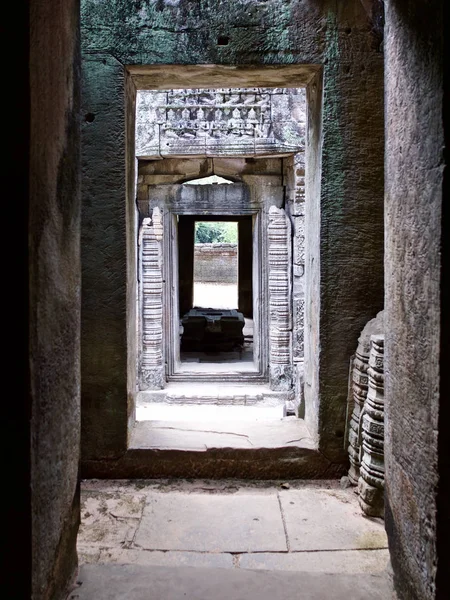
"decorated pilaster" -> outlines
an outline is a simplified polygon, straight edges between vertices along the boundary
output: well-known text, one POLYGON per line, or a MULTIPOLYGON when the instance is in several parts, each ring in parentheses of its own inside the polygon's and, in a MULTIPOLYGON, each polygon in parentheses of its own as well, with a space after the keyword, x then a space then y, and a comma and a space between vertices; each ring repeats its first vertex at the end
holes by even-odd
POLYGON ((283 209, 271 206, 269 210, 268 239, 269 289, 269 339, 270 343, 269 356, 269 374, 270 386, 272 390, 287 391, 292 388, 292 321, 291 298, 291 228, 290 223, 283 209))
POLYGON ((142 348, 140 380, 140 390, 165 388, 165 373, 163 343, 163 297, 162 248, 163 230, 161 210, 155 207, 152 212, 152 217, 144 219, 140 233, 142 276, 142 348))

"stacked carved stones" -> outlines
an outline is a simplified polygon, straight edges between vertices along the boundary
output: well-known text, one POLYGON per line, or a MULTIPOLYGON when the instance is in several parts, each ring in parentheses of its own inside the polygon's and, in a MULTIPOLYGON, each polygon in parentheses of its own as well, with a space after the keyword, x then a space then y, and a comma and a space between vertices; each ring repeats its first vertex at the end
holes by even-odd
POLYGON ((349 444, 348 448, 350 464, 348 476, 353 485, 357 485, 360 475, 360 440, 359 436, 360 418, 367 395, 368 389, 368 369, 370 348, 362 336, 359 340, 352 369, 352 392, 354 405, 349 428, 349 444))
POLYGON ((384 372, 384 335, 372 335, 369 359, 368 377, 368 391, 361 421, 362 439, 360 469, 360 476, 358 484, 359 502, 362 509, 369 516, 384 517, 384 372))

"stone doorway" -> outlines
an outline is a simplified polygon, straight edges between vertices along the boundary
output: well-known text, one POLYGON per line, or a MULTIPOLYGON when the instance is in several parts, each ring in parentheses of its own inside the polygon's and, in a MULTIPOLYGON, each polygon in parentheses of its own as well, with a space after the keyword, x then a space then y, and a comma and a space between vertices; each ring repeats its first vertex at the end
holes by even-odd
POLYGON ((234 218, 225 216, 205 217, 198 215, 178 218, 179 278, 180 351, 181 365, 185 371, 219 373, 230 369, 246 372, 257 367, 253 362, 253 343, 254 339, 252 279, 253 263, 253 221, 251 216, 234 218), (191 258, 192 245, 194 250, 191 258))
MULTIPOLYGON (((243 436, 238 437, 249 461, 245 465, 224 452, 225 472, 256 473, 254 458, 265 463, 267 476, 273 466, 278 474, 291 469, 304 473, 302 459, 307 438, 313 460, 325 460, 322 466, 342 465, 346 458, 343 445, 348 369, 347 353, 331 353, 331 348, 353 339, 356 334, 349 316, 369 311, 360 295, 361 267, 346 251, 347 238, 337 234, 343 222, 353 223, 354 208, 359 216, 372 211, 373 203, 362 202, 355 206, 356 196, 345 188, 335 189, 343 162, 329 149, 336 119, 330 119, 324 101, 321 65, 284 65, 256 67, 137 65, 113 71, 127 80, 121 96, 117 101, 117 110, 126 117, 126 137, 117 141, 118 161, 107 170, 112 179, 107 189, 89 188, 96 208, 86 214, 85 275, 97 308, 107 299, 114 312, 94 311, 92 303, 85 308, 84 346, 92 351, 84 354, 87 374, 92 361, 98 379, 98 354, 93 351, 100 337, 93 334, 113 318, 117 326, 114 337, 108 340, 108 352, 103 352, 101 366, 111 365, 115 368, 101 371, 106 404, 99 408, 93 399, 99 392, 85 375, 84 398, 90 400, 87 423, 96 423, 99 413, 107 425, 100 431, 85 425, 85 464, 92 465, 93 472, 100 473, 104 456, 124 456, 122 473, 175 473, 187 476, 186 464, 161 462, 159 437, 139 420, 141 394, 163 393, 169 396, 168 388, 179 382, 167 382, 165 346, 159 342, 166 330, 157 314, 167 310, 166 298, 161 299, 168 285, 160 271, 156 244, 168 239, 158 235, 169 214, 165 214, 159 186, 181 185, 187 181, 214 174, 251 187, 255 176, 265 178, 264 192, 270 209, 272 191, 282 184, 283 209, 292 229, 292 310, 272 313, 280 319, 271 346, 274 369, 268 359, 269 380, 287 386, 300 408, 293 433, 275 448, 290 452, 286 442, 294 444, 296 454, 288 466, 283 460, 271 465, 266 453, 251 454, 243 436), (225 150, 207 136, 198 136, 204 130, 205 120, 194 114, 201 128, 193 127, 179 148, 179 129, 162 128, 174 106, 168 92, 175 86, 185 89, 194 83, 210 90, 226 85, 247 86, 264 85, 289 101, 283 91, 291 86, 304 86, 303 107, 307 98, 307 146, 300 134, 292 145, 291 126, 302 122, 289 111, 284 136, 247 139, 244 148, 235 143, 244 129, 237 127, 225 150), (144 240, 156 268, 155 304, 146 306, 152 314, 146 331, 135 326, 142 279, 134 277, 142 263, 138 261, 136 239, 145 218, 157 237, 144 240), (148 109, 162 111, 148 144, 135 145, 135 124, 138 135, 142 124, 135 116, 135 100, 139 106, 139 93, 150 89, 161 95, 161 106, 151 100, 148 109), (137 334, 156 344, 146 355, 165 387, 154 390, 139 390, 136 374, 143 365, 141 339, 134 343, 137 334), (109 259, 105 277, 99 281, 92 250, 104 247, 116 250, 114 265, 109 259), (292 334, 292 363, 283 368, 284 355, 277 348, 292 334), (95 230, 93 218, 101 206, 106 225, 101 234, 95 230), (343 273, 352 286, 338 285, 343 273), (113 220, 111 211, 119 211, 122 220, 113 220), (150 211, 150 198, 161 214, 150 211), (283 317, 290 314, 293 328, 283 317), (309 434, 301 429, 306 424, 309 434)), ((200 463, 217 473, 217 462, 210 462, 204 439, 193 455, 195 473, 200 463)), ((273 282, 287 280, 277 276, 278 267, 284 268, 275 251, 269 267, 273 272, 273 282)), ((351 228, 352 242, 357 243, 365 231, 351 228)), ((352 137, 351 157, 363 168, 352 137)), ((102 96, 94 85, 91 91, 95 102, 101 103, 102 96)), ((90 57, 96 68, 103 69, 103 62, 90 57)), ((177 454, 172 443, 168 451, 170 456, 177 454)), ((221 394, 216 383, 212 392, 221 394)), ((264 435, 264 449, 270 437, 264 435)))
POLYGON ((300 403, 299 384, 301 370, 298 358, 302 357, 303 319, 293 319, 294 296, 298 302, 299 280, 305 270, 294 270, 294 261, 300 257, 298 241, 294 243, 293 226, 299 226, 299 219, 287 205, 303 193, 296 174, 304 175, 304 169, 295 171, 303 157, 303 121, 297 120, 306 99, 301 90, 253 88, 220 88, 141 93, 137 103, 138 206, 139 218, 138 283, 139 294, 138 319, 138 407, 144 403, 168 403, 169 398, 180 404, 247 405, 251 403, 277 408, 277 417, 295 413, 300 403), (195 228, 200 223, 235 223, 238 229, 236 270, 238 291, 235 306, 199 306, 194 302, 195 228), (216 384, 215 389, 202 390, 198 387, 186 398, 186 386, 180 386, 180 397, 173 398, 174 384, 216 384))

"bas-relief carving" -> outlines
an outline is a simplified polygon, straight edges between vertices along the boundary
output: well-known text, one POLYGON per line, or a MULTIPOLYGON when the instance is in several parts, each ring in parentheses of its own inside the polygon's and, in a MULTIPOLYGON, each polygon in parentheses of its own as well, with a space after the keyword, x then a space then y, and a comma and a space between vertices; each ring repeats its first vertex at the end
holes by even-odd
POLYGON ((269 210, 267 231, 268 239, 268 271, 269 293, 269 338, 270 342, 269 361, 269 378, 271 390, 287 390, 292 388, 292 319, 290 299, 291 293, 291 278, 290 274, 291 252, 290 246, 291 242, 290 222, 283 209, 271 206, 269 210))
POLYGON ((163 230, 162 215, 159 208, 153 208, 152 217, 144 219, 140 230, 142 293, 142 312, 141 316, 142 334, 142 342, 140 378, 139 384, 141 390, 165 388, 165 381, 163 347, 163 294, 162 249, 163 230))
MULTIPOLYGON (((302 361, 304 358, 304 310, 305 302, 304 297, 297 297, 294 292, 293 303, 293 361, 302 361)), ((294 280, 294 289, 295 287, 295 278, 294 280)))
POLYGON ((296 265, 304 265, 305 261, 305 225, 303 217, 293 217, 294 228, 293 245, 293 263, 296 265))
MULTIPOLYGON (((208 147, 224 154, 233 148, 234 153, 253 151, 257 152, 277 148, 293 151, 304 148, 304 121, 293 120, 286 99, 293 92, 289 89, 275 95, 273 90, 262 88, 245 88, 225 89, 210 89, 170 90, 165 94, 165 104, 161 102, 161 92, 141 91, 138 94, 136 132, 136 155, 169 155, 175 152, 193 153, 203 151, 208 147), (156 102, 151 101, 152 96, 156 96, 156 102)), ((296 92, 300 99, 296 102, 300 107, 305 106, 303 90, 296 92)))

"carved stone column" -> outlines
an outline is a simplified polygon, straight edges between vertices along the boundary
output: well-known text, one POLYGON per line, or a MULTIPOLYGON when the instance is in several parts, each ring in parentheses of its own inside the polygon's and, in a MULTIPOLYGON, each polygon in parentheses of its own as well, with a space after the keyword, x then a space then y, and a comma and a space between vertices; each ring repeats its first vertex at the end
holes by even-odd
POLYGON ((367 515, 377 517, 384 517, 384 335, 372 335, 368 373, 369 377, 367 398, 365 403, 361 422, 362 438, 360 476, 358 484, 359 502, 362 509, 367 515))
POLYGON ((269 359, 269 378, 271 390, 288 391, 292 388, 292 325, 291 302, 291 228, 290 223, 283 209, 271 206, 269 210, 268 239, 269 305, 269 338, 270 342, 269 359))
POLYGON ((140 232, 142 276, 142 349, 140 367, 140 390, 155 389, 162 389, 165 385, 165 374, 163 344, 163 293, 162 248, 163 229, 161 212, 159 208, 153 208, 152 217, 144 219, 140 232))
POLYGON ((371 336, 375 334, 382 333, 384 329, 384 312, 380 311, 375 318, 370 320, 363 329, 358 339, 358 344, 355 355, 351 367, 351 377, 349 385, 349 405, 348 412, 351 416, 348 427, 348 448, 350 464, 348 475, 350 481, 355 487, 358 483, 360 475, 360 448, 361 444, 360 425, 360 420, 364 404, 366 400, 368 389, 368 375, 369 359, 371 344, 371 336))
POLYGON ((352 368, 352 380, 353 410, 350 422, 349 431, 349 444, 348 448, 350 464, 348 476, 353 485, 357 485, 360 475, 360 442, 358 434, 361 414, 367 394, 368 388, 368 377, 369 347, 360 336, 352 368))

